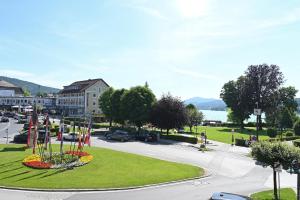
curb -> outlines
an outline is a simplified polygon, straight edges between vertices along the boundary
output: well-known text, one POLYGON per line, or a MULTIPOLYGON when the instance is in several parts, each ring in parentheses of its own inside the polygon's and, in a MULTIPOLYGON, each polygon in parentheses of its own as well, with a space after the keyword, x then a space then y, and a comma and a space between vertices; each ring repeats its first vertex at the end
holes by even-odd
POLYGON ((162 187, 176 184, 185 183, 196 180, 207 178, 213 175, 211 174, 205 174, 205 175, 198 177, 180 180, 178 181, 173 181, 162 183, 156 184, 152 184, 140 186, 132 187, 117 188, 97 189, 45 189, 31 188, 11 187, 0 186, 0 189, 11 190, 20 191, 24 191, 43 192, 75 192, 79 193, 90 192, 106 192, 121 191, 132 190, 141 189, 145 189, 155 187, 162 187))

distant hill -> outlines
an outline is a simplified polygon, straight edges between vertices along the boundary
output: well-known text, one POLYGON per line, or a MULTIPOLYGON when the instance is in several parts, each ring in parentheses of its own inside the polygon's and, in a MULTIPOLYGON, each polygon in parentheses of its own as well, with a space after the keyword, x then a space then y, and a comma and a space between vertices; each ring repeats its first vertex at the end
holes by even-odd
POLYGON ((188 99, 183 102, 186 104, 192 104, 196 106, 199 110, 226 110, 226 105, 222 100, 210 98, 194 97, 189 99, 188 99))
POLYGON ((28 89, 26 90, 30 91, 31 95, 35 95, 39 92, 44 93, 58 93, 60 90, 56 88, 49 87, 36 84, 31 82, 25 81, 19 79, 6 77, 2 76, 0 76, 0 80, 3 80, 13 84, 24 89, 28 89))

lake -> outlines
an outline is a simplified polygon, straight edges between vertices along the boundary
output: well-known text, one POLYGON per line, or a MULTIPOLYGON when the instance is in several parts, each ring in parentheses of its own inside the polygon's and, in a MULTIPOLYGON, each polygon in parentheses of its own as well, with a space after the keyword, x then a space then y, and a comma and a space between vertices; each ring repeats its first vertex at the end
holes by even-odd
MULTIPOLYGON (((204 120, 218 120, 223 122, 227 122, 227 113, 228 115, 227 111, 221 111, 205 110, 200 110, 204 115, 204 120)), ((248 122, 256 122, 256 116, 252 115, 251 114, 250 120, 249 118, 248 122)))

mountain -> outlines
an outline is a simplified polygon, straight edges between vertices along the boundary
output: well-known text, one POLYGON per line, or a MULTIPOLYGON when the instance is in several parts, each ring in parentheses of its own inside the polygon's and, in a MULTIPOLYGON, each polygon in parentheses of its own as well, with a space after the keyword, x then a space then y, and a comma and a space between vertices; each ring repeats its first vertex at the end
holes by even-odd
POLYGON ((205 110, 226 110, 226 105, 222 100, 210 98, 194 97, 189 99, 188 99, 184 101, 184 104, 191 104, 195 105, 198 109, 205 110))
POLYGON ((36 84, 31 82, 25 81, 19 79, 6 77, 2 76, 0 76, 0 80, 3 80, 15 85, 22 88, 24 89, 22 90, 27 89, 33 96, 35 95, 39 92, 44 93, 57 93, 61 90, 60 89, 44 86, 36 84))

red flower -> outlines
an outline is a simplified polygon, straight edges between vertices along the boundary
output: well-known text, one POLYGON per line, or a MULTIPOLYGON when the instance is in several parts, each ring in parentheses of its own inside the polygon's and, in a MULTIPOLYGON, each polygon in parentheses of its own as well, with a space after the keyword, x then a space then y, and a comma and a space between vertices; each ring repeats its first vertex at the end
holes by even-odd
POLYGON ((87 156, 90 155, 86 152, 74 151, 66 151, 65 154, 68 154, 77 156, 81 157, 83 156, 87 156))
POLYGON ((38 161, 33 161, 29 162, 24 162, 23 164, 27 166, 32 168, 43 169, 47 169, 51 168, 51 164, 49 163, 42 162, 38 161))

